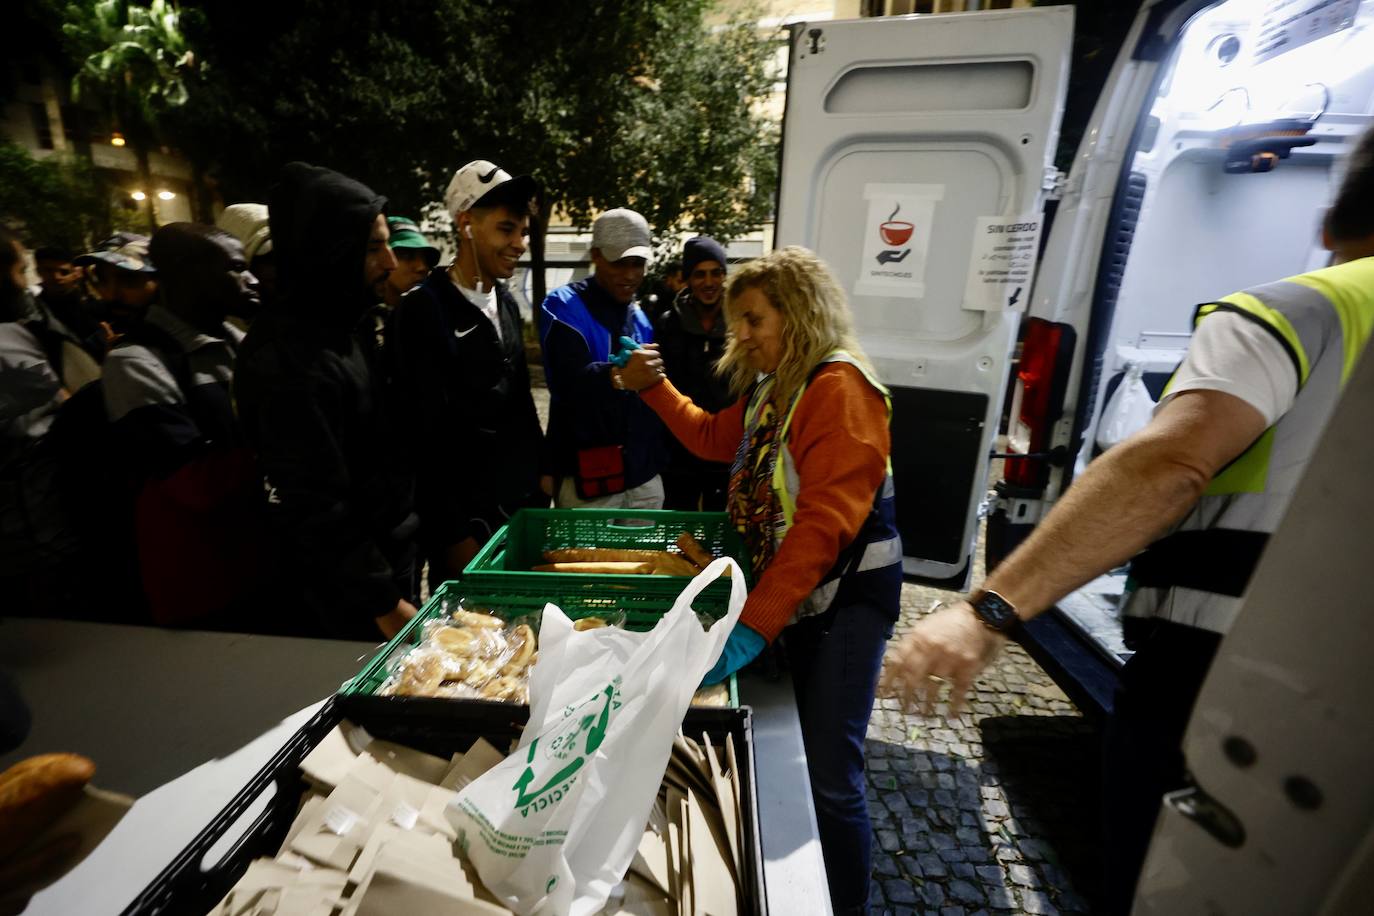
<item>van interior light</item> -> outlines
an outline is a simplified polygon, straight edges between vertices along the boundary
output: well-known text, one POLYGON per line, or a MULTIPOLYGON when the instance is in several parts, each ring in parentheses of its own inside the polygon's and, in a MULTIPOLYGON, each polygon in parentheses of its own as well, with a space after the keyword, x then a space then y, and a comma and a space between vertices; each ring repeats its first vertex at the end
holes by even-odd
POLYGON ((175 193, 168 190, 162 190, 158 192, 158 198, 165 201, 175 199, 175 193))
POLYGON ((130 195, 133 200, 138 201, 142 201, 146 199, 146 194, 141 190, 133 190, 130 195))
POLYGON ((1242 124, 1258 124, 1286 118, 1307 117, 1315 120, 1325 109, 1323 93, 1360 73, 1374 53, 1374 29, 1358 27, 1341 29, 1281 53, 1262 57, 1257 55, 1257 46, 1266 0, 1232 0, 1205 13, 1185 34, 1164 105, 1187 119, 1194 130, 1223 131, 1242 124))

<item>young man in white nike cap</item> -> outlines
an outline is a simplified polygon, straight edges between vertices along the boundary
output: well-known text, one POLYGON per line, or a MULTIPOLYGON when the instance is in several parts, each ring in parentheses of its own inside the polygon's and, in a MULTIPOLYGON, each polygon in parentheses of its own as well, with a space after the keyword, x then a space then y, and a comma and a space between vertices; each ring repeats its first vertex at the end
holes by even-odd
POLYGON ((518 508, 547 506, 554 482, 548 475, 542 431, 531 395, 519 308, 505 285, 525 251, 530 219, 537 211, 540 187, 530 176, 513 176, 490 161, 476 160, 458 169, 444 196, 457 233, 458 247, 453 263, 435 270, 397 305, 387 345, 399 408, 418 445, 416 505, 420 519, 419 547, 428 562, 431 587, 458 576, 496 529, 518 508))
POLYGON ((554 472, 560 479, 554 502, 561 507, 662 508, 664 492, 660 473, 668 461, 667 433, 657 415, 639 400, 636 390, 649 384, 661 365, 653 341, 652 325, 635 300, 651 250, 651 233, 643 215, 619 207, 603 213, 594 223, 591 253, 595 274, 551 291, 538 315, 546 378, 550 394, 548 444, 554 472))

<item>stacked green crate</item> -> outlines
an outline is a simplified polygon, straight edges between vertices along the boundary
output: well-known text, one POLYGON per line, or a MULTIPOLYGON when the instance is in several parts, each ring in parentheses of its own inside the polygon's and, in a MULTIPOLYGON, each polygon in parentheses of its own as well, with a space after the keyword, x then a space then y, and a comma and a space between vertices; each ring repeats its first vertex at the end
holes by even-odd
MULTIPOLYGON (((565 548, 604 548, 677 551, 677 539, 685 531, 715 557, 731 556, 742 567, 748 583, 751 571, 742 541, 723 512, 687 512, 658 510, 601 509, 528 509, 519 511, 490 539, 465 570, 461 580, 471 589, 485 593, 542 596, 552 601, 589 591, 600 593, 624 592, 647 605, 675 599, 691 579, 682 576, 533 572, 532 567, 547 563, 545 552, 565 548)), ((726 611, 731 587, 729 580, 723 577, 706 588, 696 603, 698 611, 726 611)))
MULTIPOLYGON (((489 613, 506 620, 524 619, 537 627, 546 603, 554 603, 570 618, 600 617, 634 631, 648 631, 671 608, 673 601, 635 594, 578 592, 563 597, 486 593, 471 587, 465 581, 444 583, 415 617, 385 646, 379 651, 361 672, 342 687, 339 693, 373 695, 382 689, 396 662, 423 640, 426 621, 450 616, 459 607, 489 613)), ((723 616, 727 608, 699 598, 693 605, 700 616, 714 620, 723 616)), ((739 706, 737 684, 733 674, 728 682, 730 705, 739 706)))

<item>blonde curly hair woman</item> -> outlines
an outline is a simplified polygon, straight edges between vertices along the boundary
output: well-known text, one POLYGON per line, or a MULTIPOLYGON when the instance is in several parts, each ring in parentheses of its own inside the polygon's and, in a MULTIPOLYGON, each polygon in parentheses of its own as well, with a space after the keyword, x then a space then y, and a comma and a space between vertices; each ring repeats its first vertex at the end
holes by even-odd
POLYGON ((791 667, 835 913, 866 911, 872 842, 863 777, 863 744, 885 645, 899 612, 901 556, 888 463, 890 401, 856 339, 846 298, 828 267, 809 250, 789 246, 740 267, 727 282, 725 310, 731 338, 716 370, 728 376, 739 400, 718 414, 703 412, 665 380, 643 390, 641 395, 689 450, 706 460, 733 461, 727 509, 749 552, 756 581, 741 618, 707 683, 722 680, 780 636, 791 667))

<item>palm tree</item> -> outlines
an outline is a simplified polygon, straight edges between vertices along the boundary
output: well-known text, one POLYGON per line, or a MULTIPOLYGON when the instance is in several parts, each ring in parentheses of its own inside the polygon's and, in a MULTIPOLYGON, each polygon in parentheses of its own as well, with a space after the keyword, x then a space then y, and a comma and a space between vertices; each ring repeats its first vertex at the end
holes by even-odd
POLYGON ((186 78, 196 61, 180 28, 180 12, 170 0, 151 0, 146 7, 123 0, 99 0, 90 5, 69 4, 63 30, 73 44, 80 66, 72 81, 72 98, 93 100, 127 141, 135 156, 140 183, 145 195, 142 203, 150 232, 156 229, 149 153, 158 138, 158 121, 165 112, 185 104, 188 97, 186 78))

